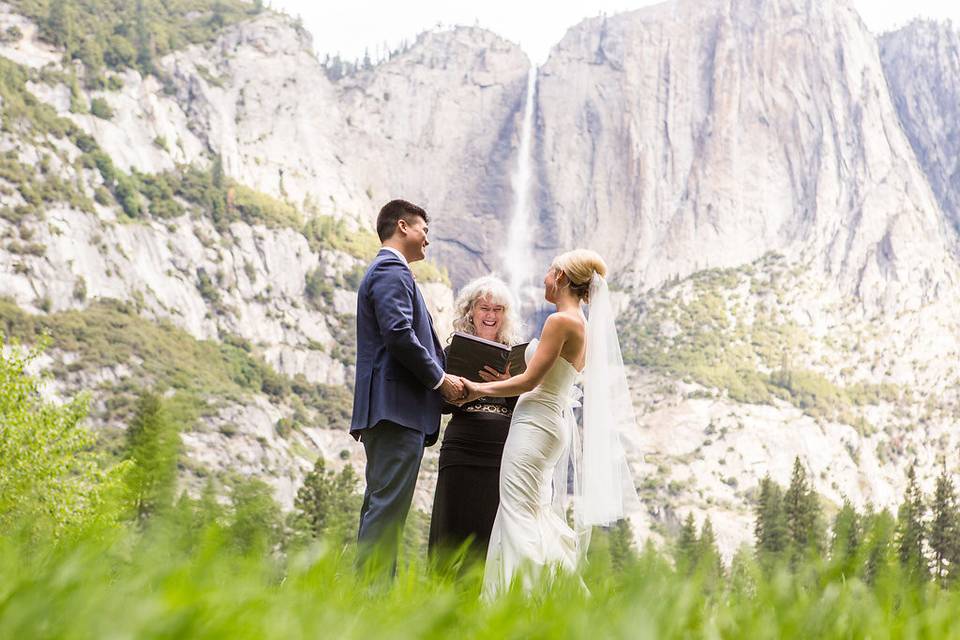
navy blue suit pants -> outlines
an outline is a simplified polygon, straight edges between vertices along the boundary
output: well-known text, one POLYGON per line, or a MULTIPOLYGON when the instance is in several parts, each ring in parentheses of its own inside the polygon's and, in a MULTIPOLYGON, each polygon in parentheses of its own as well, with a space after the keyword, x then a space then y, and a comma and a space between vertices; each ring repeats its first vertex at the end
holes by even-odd
POLYGON ((371 428, 363 430, 360 437, 367 457, 365 476, 366 486, 360 517, 358 537, 358 564, 362 566, 375 554, 381 561, 388 563, 395 569, 397 549, 400 535, 410 507, 424 450, 425 437, 423 433, 388 421, 381 421, 371 428))

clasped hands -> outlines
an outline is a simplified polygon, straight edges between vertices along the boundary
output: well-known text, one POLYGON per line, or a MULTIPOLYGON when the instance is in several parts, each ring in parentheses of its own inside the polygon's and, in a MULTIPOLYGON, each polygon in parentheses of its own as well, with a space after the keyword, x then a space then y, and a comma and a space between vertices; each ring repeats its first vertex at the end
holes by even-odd
MULTIPOLYGON (((475 400, 481 396, 476 383, 462 377, 445 373, 443 381, 438 389, 446 401, 452 404, 461 405, 475 400)), ((482 371, 478 372, 481 379, 487 382, 501 381, 510 378, 509 367, 506 372, 502 373, 491 367, 487 366, 482 371)))

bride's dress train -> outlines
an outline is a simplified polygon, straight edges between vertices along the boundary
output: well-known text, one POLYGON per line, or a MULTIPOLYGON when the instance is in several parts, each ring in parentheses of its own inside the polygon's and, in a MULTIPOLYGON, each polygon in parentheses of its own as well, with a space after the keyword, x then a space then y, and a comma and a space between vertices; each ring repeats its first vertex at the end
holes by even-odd
MULTIPOLYGON (((554 491, 566 493, 566 486, 554 487, 554 478, 558 463, 567 464, 567 454, 576 426, 571 413, 574 397, 574 387, 579 374, 570 362, 559 357, 540 384, 533 390, 520 396, 514 411, 509 433, 504 447, 500 475, 500 504, 492 530, 485 569, 484 594, 489 597, 508 586, 521 570, 524 587, 528 589, 544 567, 558 567, 572 571, 577 566, 578 552, 577 534, 567 523, 560 498, 554 491)), ((526 357, 528 363, 537 344, 535 340, 528 347, 526 357)), ((561 469, 559 475, 564 478, 566 469, 561 469)))

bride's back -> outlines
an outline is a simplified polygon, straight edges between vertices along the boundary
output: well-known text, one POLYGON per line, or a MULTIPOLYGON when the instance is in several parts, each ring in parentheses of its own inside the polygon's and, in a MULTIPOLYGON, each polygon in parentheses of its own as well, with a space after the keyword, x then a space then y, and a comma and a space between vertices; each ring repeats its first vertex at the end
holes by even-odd
POLYGON ((579 372, 584 369, 586 358, 586 320, 581 312, 559 311, 551 315, 562 321, 562 326, 565 332, 565 338, 560 353, 560 357, 568 362, 579 372))

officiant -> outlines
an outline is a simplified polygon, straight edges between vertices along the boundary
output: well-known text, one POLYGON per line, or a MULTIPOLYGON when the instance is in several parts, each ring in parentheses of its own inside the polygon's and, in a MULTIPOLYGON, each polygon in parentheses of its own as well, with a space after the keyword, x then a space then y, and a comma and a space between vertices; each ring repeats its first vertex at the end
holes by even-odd
MULTIPOLYGON (((471 539, 470 552, 481 559, 485 556, 494 520, 499 504, 499 478, 501 457, 517 397, 509 398, 481 398, 460 407, 445 403, 444 412, 453 414, 443 435, 439 459, 439 473, 434 499, 429 538, 429 553, 434 557, 438 551, 453 551, 471 539)), ((455 304, 454 330, 510 346, 520 342, 517 308, 513 295, 502 280, 492 275, 472 280, 462 289, 455 304)), ((481 376, 486 381, 502 380, 510 377, 509 369, 504 375, 489 367, 481 376)))

